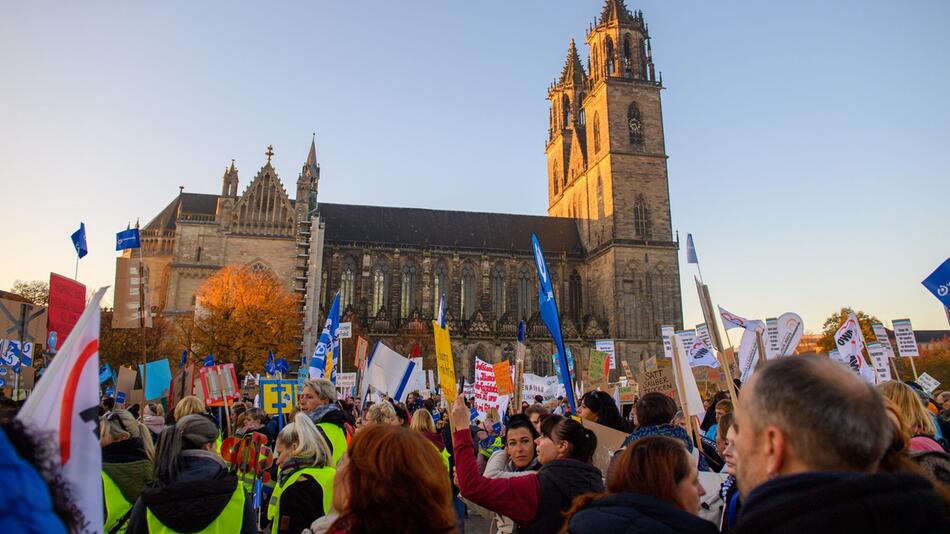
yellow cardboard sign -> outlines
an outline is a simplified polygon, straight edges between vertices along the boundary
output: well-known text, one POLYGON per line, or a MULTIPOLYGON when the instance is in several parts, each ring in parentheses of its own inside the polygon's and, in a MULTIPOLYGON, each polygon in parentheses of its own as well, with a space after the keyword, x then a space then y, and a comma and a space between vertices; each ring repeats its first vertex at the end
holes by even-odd
POLYGON ((260 406, 267 414, 276 415, 281 413, 288 414, 292 413, 296 406, 297 400, 297 382, 293 380, 261 380, 260 386, 261 390, 260 406))
POLYGON ((454 402, 457 394, 457 388, 454 367, 454 362, 451 350, 451 344, 448 328, 442 328, 437 321, 433 321, 433 329, 439 379, 443 396, 446 401, 450 403, 454 402))

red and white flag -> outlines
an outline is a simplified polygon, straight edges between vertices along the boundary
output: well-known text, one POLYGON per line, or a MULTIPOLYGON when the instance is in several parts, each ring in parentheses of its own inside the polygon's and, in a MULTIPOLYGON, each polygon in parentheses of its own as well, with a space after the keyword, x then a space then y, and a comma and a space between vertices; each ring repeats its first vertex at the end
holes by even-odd
POLYGON ((719 310, 723 324, 723 328, 726 330, 739 327, 748 329, 750 321, 744 318, 727 311, 720 306, 719 305, 719 310))
POLYGON ((94 295, 50 365, 17 416, 25 425, 37 431, 49 433, 56 442, 56 458, 59 462, 73 499, 83 516, 79 533, 103 533, 103 503, 101 477, 101 450, 99 444, 98 411, 99 397, 99 360, 98 347, 100 327, 100 301, 107 288, 101 288, 94 295))
POLYGON ((834 338, 838 351, 842 357, 849 357, 853 355, 861 355, 861 352, 864 347, 864 340, 858 320, 852 311, 841 327, 834 333, 834 338))

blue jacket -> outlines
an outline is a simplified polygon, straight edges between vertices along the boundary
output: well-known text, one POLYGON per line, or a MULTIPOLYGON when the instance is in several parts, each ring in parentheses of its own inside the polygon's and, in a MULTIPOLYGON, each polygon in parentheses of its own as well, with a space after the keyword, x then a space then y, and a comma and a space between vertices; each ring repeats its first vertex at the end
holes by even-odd
POLYGON ((718 534, 718 529, 714 524, 697 516, 651 496, 629 493, 616 493, 594 500, 576 513, 569 521, 568 532, 572 534, 636 534, 643 533, 658 534, 675 533, 698 534, 718 534))
POLYGON ((65 526, 53 510, 49 491, 44 481, 35 469, 18 455, 4 431, 0 430, 0 480, 4 481, 5 488, 15 489, 15 495, 0 500, 0 532, 45 533, 67 533, 65 526))

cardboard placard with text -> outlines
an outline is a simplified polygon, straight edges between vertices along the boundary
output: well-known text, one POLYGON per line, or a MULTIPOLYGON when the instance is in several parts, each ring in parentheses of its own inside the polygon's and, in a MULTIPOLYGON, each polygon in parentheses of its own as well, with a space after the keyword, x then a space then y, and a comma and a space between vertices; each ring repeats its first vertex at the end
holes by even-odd
POLYGON ((650 372, 645 372, 643 376, 639 378, 638 382, 641 396, 654 392, 659 392, 668 396, 674 400, 679 407, 680 402, 676 390, 676 382, 672 368, 668 367, 660 367, 656 371, 650 372))
POLYGON ((233 363, 222 364, 206 367, 202 367, 200 371, 201 380, 206 406, 224 406, 226 399, 228 402, 240 399, 240 391, 233 363))
POLYGON ((609 354, 605 352, 595 350, 591 350, 589 360, 587 377, 592 386, 596 384, 606 386, 609 370, 609 354))

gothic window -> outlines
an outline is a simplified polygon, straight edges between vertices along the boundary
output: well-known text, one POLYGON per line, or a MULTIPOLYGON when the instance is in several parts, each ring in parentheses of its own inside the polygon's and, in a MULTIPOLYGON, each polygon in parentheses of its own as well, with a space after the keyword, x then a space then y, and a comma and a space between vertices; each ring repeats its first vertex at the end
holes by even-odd
POLYGON ((632 61, 632 53, 629 34, 625 34, 623 41, 623 70, 625 73, 629 72, 631 67, 632 61))
POLYGON ((438 264, 433 273, 433 316, 437 318, 440 300, 447 290, 448 286, 446 269, 444 265, 438 264))
POLYGON ((373 302, 372 313, 377 314, 387 303, 387 278, 384 265, 377 265, 374 270, 373 277, 373 302))
POLYGON ((642 195, 638 195, 634 207, 634 226, 637 237, 644 239, 648 239, 650 236, 651 230, 650 226, 649 213, 645 205, 644 199, 642 195))
POLYGON ((568 127, 570 123, 571 103, 567 96, 565 95, 562 100, 562 109, 563 123, 563 127, 568 127))
POLYGON ((614 50, 612 40, 608 36, 605 42, 605 54, 607 74, 608 76, 613 74, 614 70, 614 50))
POLYGON ((632 102, 628 108, 627 119, 630 142, 635 145, 642 145, 644 140, 644 134, 641 114, 636 104, 632 102))
POLYGON ((471 265, 466 265, 462 270, 460 282, 460 291, 461 297, 460 308, 462 312, 462 318, 466 320, 471 317, 475 310, 475 275, 471 265))
POLYGON ((636 323, 635 320, 635 306, 634 285, 632 281, 628 280, 623 280, 622 304, 623 330, 626 337, 634 337, 636 323))
POLYGON ((341 298, 341 308, 345 308, 353 304, 353 296, 355 281, 355 269, 353 265, 349 264, 344 264, 341 276, 341 284, 340 288, 341 298))
POLYGON ((570 308, 573 320, 578 321, 581 317, 582 304, 581 299, 581 278, 578 272, 575 269, 571 274, 569 280, 569 292, 570 308))
POLYGON ((594 154, 600 153, 600 131, 599 116, 597 112, 595 111, 593 119, 593 129, 592 133, 593 139, 594 154))
POLYGON ((326 301, 327 290, 328 272, 324 270, 321 276, 321 286, 319 296, 319 303, 325 303, 326 301))
POLYGON ((522 320, 526 320, 532 315, 532 302, 533 298, 537 298, 533 293, 533 287, 531 275, 527 269, 522 269, 518 275, 518 294, 517 292, 518 319, 522 320))
POLYGON ((500 319, 504 314, 506 310, 506 282, 504 269, 500 266, 495 266, 491 275, 491 293, 492 309, 493 315, 496 320, 500 319))
POLYGON ((557 161, 554 161, 553 170, 554 193, 555 195, 559 194, 560 188, 560 179, 559 174, 558 165, 557 161))
POLYGON ((586 116, 585 111, 582 107, 578 113, 578 118, 579 124, 582 128, 586 126, 586 116))
POLYGON ((401 317, 408 317, 413 308, 416 306, 417 269, 415 265, 408 264, 403 267, 401 285, 401 301, 400 303, 401 317))
POLYGON ((602 180, 598 172, 596 190, 598 210, 598 219, 602 221, 605 217, 604 201, 602 180))
POLYGON ((639 49, 640 75, 642 79, 647 79, 647 64, 646 49, 644 40, 640 38, 639 45, 639 49))
MULTIPOLYGON (((258 262, 253 263, 250 268, 252 272, 256 273, 265 272, 269 269, 263 263, 258 261, 258 262)), ((199 249, 199 256, 200 254, 200 247, 199 249)))

